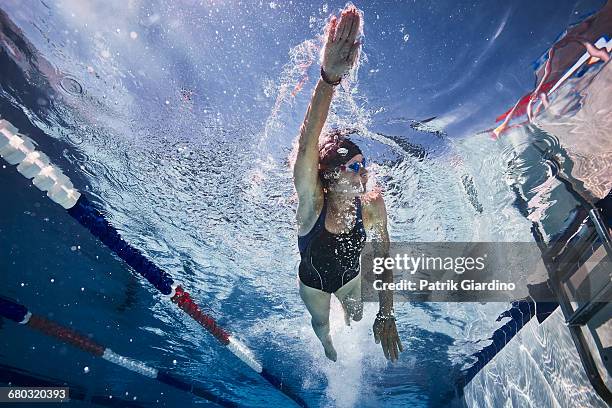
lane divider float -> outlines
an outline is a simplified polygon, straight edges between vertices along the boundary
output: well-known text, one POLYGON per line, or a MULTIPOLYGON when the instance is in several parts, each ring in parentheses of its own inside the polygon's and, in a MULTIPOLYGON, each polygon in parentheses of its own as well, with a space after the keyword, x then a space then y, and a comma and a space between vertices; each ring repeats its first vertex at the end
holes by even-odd
POLYGON ((301 407, 307 407, 306 403, 286 386, 282 381, 267 370, 257 360, 251 350, 219 325, 214 318, 203 312, 186 291, 168 274, 143 255, 141 251, 124 240, 115 227, 111 225, 93 203, 83 194, 76 190, 70 180, 43 152, 37 151, 32 140, 26 136, 18 133, 18 129, 6 120, 0 119, 0 156, 11 165, 17 165, 18 172, 31 181, 37 188, 46 193, 51 200, 60 205, 75 219, 138 273, 146 279, 161 293, 167 297, 182 310, 208 331, 237 357, 271 384, 301 407))
POLYGON ((224 407, 238 407, 238 404, 214 394, 199 385, 187 382, 163 370, 159 370, 149 366, 144 362, 120 355, 92 340, 87 336, 79 333, 72 329, 65 327, 38 315, 33 314, 24 306, 6 298, 0 297, 0 315, 19 324, 28 326, 50 336, 117 365, 139 374, 159 381, 173 387, 190 393, 224 407))
POLYGON ((551 313, 558 307, 558 303, 554 302, 537 302, 530 298, 525 299, 518 300, 511 303, 511 308, 499 315, 496 321, 500 321, 504 318, 509 317, 510 319, 497 329, 488 340, 492 341, 491 343, 472 355, 475 361, 472 365, 462 372, 457 381, 458 388, 462 389, 496 356, 535 315, 547 316, 551 313))

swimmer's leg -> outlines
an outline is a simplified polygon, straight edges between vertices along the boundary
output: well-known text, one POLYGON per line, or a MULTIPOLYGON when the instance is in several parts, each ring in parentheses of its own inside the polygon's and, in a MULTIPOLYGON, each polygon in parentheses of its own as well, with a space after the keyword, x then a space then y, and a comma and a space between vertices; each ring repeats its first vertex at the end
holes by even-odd
POLYGON ((350 320, 361 321, 363 314, 363 303, 361 293, 361 274, 359 274, 348 282, 334 293, 342 305, 345 315, 345 321, 346 325, 350 325, 350 320))
POLYGON ((307 308, 311 315, 311 323, 315 333, 323 345, 327 358, 333 361, 337 361, 337 353, 333 345, 330 333, 329 315, 330 309, 330 304, 331 294, 305 285, 299 280, 299 293, 307 308))

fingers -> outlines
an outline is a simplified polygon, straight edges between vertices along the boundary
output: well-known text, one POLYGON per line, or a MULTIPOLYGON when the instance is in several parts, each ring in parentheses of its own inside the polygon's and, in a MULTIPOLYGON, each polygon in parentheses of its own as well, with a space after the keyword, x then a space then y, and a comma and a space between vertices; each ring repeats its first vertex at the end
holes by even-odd
POLYGON ((347 40, 349 44, 353 44, 359 33, 360 23, 360 16, 357 11, 358 10, 354 9, 351 15, 350 26, 349 30, 347 34, 347 40))
POLYGON ((388 346, 389 361, 394 362, 397 360, 397 353, 396 349, 395 338, 393 334, 393 322, 394 321, 390 320, 385 323, 386 329, 386 333, 388 340, 387 342, 388 346))
POLYGON ((378 344, 381 342, 380 335, 380 327, 378 326, 377 325, 375 321, 373 328, 373 332, 375 340, 375 343, 378 344))
POLYGON ((399 357, 399 351, 397 341, 397 336, 392 334, 391 339, 391 351, 390 353, 392 362, 398 361, 399 357))
POLYGON ((337 34, 335 38, 335 42, 340 42, 344 41, 346 37, 345 38, 347 28, 348 20, 347 15, 345 11, 343 11, 341 15, 340 21, 339 21, 337 30, 336 32, 337 34))
POLYGON ((347 18, 347 29, 341 39, 345 45, 343 48, 346 56, 345 60, 348 62, 350 67, 352 67, 357 59, 361 43, 355 40, 359 32, 360 16, 354 7, 343 19, 347 18))
POLYGON ((355 42, 351 48, 351 49, 347 57, 347 61, 349 62, 351 67, 354 65, 356 60, 358 56, 359 50, 361 43, 359 42, 355 42))
POLYGON ((346 40, 344 40, 348 43, 350 40, 351 39, 355 24, 355 19, 353 14, 348 15, 349 19, 347 23, 346 40))
POLYGON ((343 33, 342 38, 345 42, 349 42, 349 37, 352 31, 354 25, 354 21, 356 13, 356 10, 353 8, 351 8, 346 11, 346 14, 343 15, 343 19, 346 19, 346 25, 345 25, 343 33))
POLYGON ((400 338, 398 334, 397 337, 397 342, 399 347, 399 351, 402 352, 404 351, 404 349, 400 338))
POLYGON ((333 16, 328 24, 328 28, 327 41, 328 43, 332 43, 334 41, 336 33, 337 27, 338 22, 336 16, 333 16))
POLYGON ((389 339, 389 351, 388 349, 389 358, 388 358, 392 363, 396 361, 397 359, 395 352, 395 345, 394 341, 390 338, 389 339))
POLYGON ((399 353, 404 351, 400 340, 394 320, 388 320, 383 322, 376 321, 373 328, 374 332, 375 342, 381 344, 385 358, 389 361, 394 362, 399 360, 399 353))
POLYGON ((360 17, 355 7, 351 7, 342 11, 341 16, 340 22, 338 27, 336 41, 339 42, 347 42, 352 43, 356 37, 359 26, 360 17))
MULTIPOLYGON (((396 326, 394 321, 390 321, 385 324, 385 329, 384 334, 386 338, 386 344, 385 357, 391 361, 391 362, 395 362, 399 360, 399 352, 404 350, 398 335, 396 326)), ((383 339, 383 343, 385 343, 385 339, 383 339)))
POLYGON ((397 331, 397 328, 394 323, 393 328, 394 347, 395 351, 396 361, 399 360, 399 353, 404 351, 403 350, 403 346, 400 339, 399 335, 397 331))
POLYGON ((383 332, 381 337, 382 343, 382 348, 386 359, 389 360, 390 358, 390 346, 389 339, 390 341, 386 328, 386 323, 383 327, 383 332))
POLYGON ((399 353, 404 351, 403 350, 403 346, 399 337, 399 335, 397 331, 397 328, 394 321, 393 324, 393 328, 392 326, 393 336, 394 346, 395 358, 396 362, 399 358, 399 353))

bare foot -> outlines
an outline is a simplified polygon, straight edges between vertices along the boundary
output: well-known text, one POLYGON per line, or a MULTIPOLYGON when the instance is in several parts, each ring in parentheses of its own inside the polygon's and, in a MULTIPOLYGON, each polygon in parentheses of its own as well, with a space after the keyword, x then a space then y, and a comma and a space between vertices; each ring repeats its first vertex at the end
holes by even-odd
POLYGON ((337 353, 334 347, 330 336, 329 338, 329 335, 327 340, 322 342, 323 347, 324 347, 326 357, 332 361, 335 362, 337 361, 337 353))

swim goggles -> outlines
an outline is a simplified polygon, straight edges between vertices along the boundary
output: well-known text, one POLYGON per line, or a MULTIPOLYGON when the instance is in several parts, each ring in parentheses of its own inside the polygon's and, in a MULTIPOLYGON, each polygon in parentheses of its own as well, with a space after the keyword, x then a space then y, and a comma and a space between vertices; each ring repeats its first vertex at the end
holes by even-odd
POLYGON ((366 166, 366 160, 364 157, 361 162, 355 162, 347 166, 348 165, 343 165, 339 166, 340 170, 343 171, 353 171, 354 173, 358 173, 360 169, 361 168, 365 168, 366 166))

